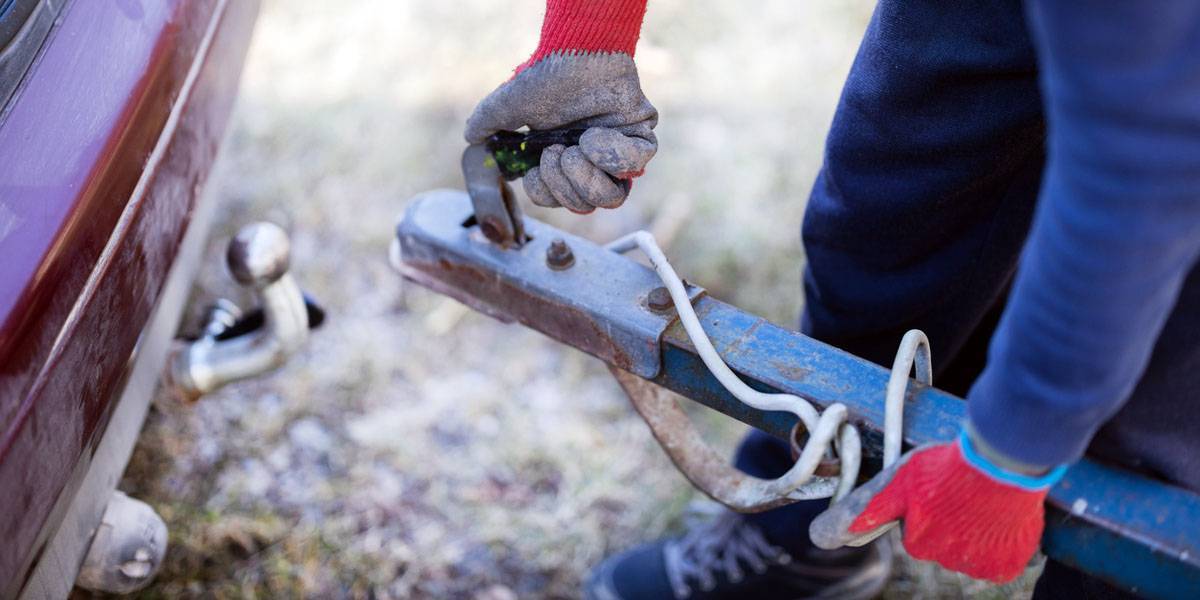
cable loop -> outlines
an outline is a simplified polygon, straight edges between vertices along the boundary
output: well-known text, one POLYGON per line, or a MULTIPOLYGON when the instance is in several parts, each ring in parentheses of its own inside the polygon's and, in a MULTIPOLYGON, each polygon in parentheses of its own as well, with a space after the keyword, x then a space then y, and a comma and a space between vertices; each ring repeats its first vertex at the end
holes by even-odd
MULTIPOLYGON (((609 243, 605 248, 622 254, 636 248, 645 254, 670 294, 680 320, 697 352, 713 376, 738 400, 761 411, 783 411, 795 415, 808 436, 789 471, 776 480, 765 481, 743 476, 738 482, 755 488, 755 495, 744 491, 722 492, 719 485, 702 484, 713 479, 710 474, 697 472, 679 448, 665 442, 665 437, 639 404, 657 438, 686 476, 712 497, 738 511, 752 512, 796 500, 829 497, 836 503, 854 489, 860 471, 862 446, 859 432, 848 420, 848 408, 842 403, 833 403, 820 412, 809 402, 793 394, 760 392, 749 387, 731 370, 717 352, 695 313, 684 285, 651 235, 644 231, 637 231, 609 243), (835 456, 840 465, 835 486, 829 486, 830 478, 815 475, 824 462, 828 468, 830 456, 835 456)), ((927 386, 932 385, 931 355, 928 338, 920 330, 910 330, 903 338, 895 359, 885 393, 884 466, 891 465, 899 458, 903 443, 902 428, 903 407, 910 374, 915 369, 917 382, 927 386)), ((855 541, 854 546, 868 542, 895 525, 889 524, 855 541)), ((617 376, 633 399, 635 385, 626 378, 617 376)))

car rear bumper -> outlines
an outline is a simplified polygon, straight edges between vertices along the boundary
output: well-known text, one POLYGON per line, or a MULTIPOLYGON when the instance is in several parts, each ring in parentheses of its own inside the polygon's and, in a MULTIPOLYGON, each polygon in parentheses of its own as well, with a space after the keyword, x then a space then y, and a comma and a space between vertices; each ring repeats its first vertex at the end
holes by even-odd
POLYGON ((0 536, 0 597, 12 596, 26 583, 69 510, 94 462, 115 460, 97 452, 125 388, 138 383, 135 357, 161 365, 166 351, 141 335, 153 319, 171 324, 150 329, 155 337, 172 334, 186 294, 166 295, 168 279, 197 215, 197 205, 229 117, 258 4, 248 0, 174 0, 148 3, 85 1, 67 6, 0 124, 0 238, 0 339, 0 507, 0 536))

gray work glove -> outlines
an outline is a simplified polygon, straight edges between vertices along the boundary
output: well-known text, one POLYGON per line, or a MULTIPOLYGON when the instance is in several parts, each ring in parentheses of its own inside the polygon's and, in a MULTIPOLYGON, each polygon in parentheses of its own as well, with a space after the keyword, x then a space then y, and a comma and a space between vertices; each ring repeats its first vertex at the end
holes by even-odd
POLYGON ((627 53, 581 55, 558 54, 549 56, 523 70, 484 99, 468 120, 465 135, 468 144, 483 143, 490 135, 502 130, 514 131, 526 126, 533 130, 568 128, 587 128, 577 146, 552 145, 543 152, 540 164, 524 175, 524 189, 535 204, 548 207, 561 206, 578 213, 590 213, 595 207, 617 208, 628 196, 632 177, 639 176, 658 148, 653 129, 657 123, 657 111, 643 95, 633 59, 627 53))

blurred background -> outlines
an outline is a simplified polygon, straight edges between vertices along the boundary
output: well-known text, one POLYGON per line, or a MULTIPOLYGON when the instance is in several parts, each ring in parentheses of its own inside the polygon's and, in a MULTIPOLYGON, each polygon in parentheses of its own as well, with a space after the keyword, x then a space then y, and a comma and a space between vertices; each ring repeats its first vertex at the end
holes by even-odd
MULTIPOLYGON (((291 230, 296 276, 329 309, 329 319, 302 354, 273 376, 229 387, 188 408, 165 402, 153 412, 121 488, 153 504, 171 527, 171 544, 163 571, 142 597, 574 598, 588 569, 606 555, 683 527, 714 510, 674 471, 601 363, 519 327, 503 325, 401 280, 386 262, 393 224, 411 196, 434 187, 461 187, 462 124, 476 102, 503 80, 535 47, 544 1, 265 0, 243 80, 239 105, 218 173, 211 181, 225 209, 192 305, 196 313, 215 297, 238 295, 221 266, 220 251, 238 226, 265 217, 291 230)), ((801 309, 799 228, 807 192, 820 165, 823 137, 873 4, 863 0, 758 0, 651 0, 637 58, 645 92, 660 111, 660 151, 623 209, 585 217, 528 208, 533 215, 600 242, 643 226, 656 232, 680 273, 727 301, 791 327, 801 309)), ((1024 588, 991 589, 928 565, 905 562, 888 592, 889 597, 1011 596, 1024 588)), ((729 420, 696 408, 692 415, 731 452, 743 429, 729 420)))

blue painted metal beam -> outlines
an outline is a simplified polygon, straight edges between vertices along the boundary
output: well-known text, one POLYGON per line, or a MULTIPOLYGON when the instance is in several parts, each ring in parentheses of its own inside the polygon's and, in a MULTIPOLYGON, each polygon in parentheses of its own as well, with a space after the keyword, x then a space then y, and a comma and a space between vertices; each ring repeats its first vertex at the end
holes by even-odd
MULTIPOLYGON (((644 298, 659 282, 647 267, 529 218, 525 226, 535 240, 518 250, 502 250, 489 243, 469 224, 470 203, 465 193, 441 190, 416 199, 397 228, 398 267, 406 277, 506 320, 519 322, 776 436, 786 437, 795 420, 790 414, 756 411, 733 398, 706 370, 681 327, 668 316, 653 315, 643 307, 644 298), (566 271, 551 271, 544 262, 545 247, 555 236, 567 240, 575 255, 575 266, 566 271)), ((1065 478, 1050 492, 1043 551, 1054 558, 1149 597, 1200 598, 1200 495, 1086 459, 1069 470, 1065 478)), ((835 401, 845 404, 863 435, 865 455, 880 454, 884 391, 888 377, 886 369, 703 295, 693 303, 718 352, 753 388, 797 394, 824 408, 835 401)), ((910 446, 947 440, 956 435, 965 412, 964 402, 948 393, 912 383, 905 408, 903 437, 910 446)))
MULTIPOLYGON (((1200 495, 1087 459, 1072 467, 1047 498, 1047 525, 1042 546, 1047 555, 1148 597, 1200 599, 1200 495)), ((837 401, 846 405, 864 437, 864 455, 878 457, 882 451, 883 398, 889 372, 879 366, 792 331, 787 330, 707 296, 695 302, 697 312, 716 349, 736 373, 758 390, 798 394, 822 408, 837 401)), ((663 364, 655 383, 785 440, 796 420, 790 413, 764 412, 750 408, 733 397, 711 376, 677 322, 667 329, 662 340, 663 364)), ((957 434, 965 412, 965 402, 949 393, 912 382, 904 413, 904 438, 910 446, 951 440, 957 434)))

